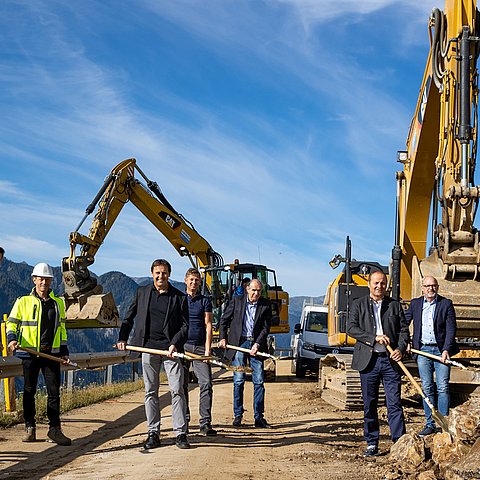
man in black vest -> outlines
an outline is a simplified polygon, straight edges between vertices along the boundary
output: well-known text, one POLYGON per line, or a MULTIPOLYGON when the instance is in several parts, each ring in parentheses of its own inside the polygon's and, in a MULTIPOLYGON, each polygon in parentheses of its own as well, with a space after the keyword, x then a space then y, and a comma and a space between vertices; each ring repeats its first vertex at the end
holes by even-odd
POLYGON ((357 340, 354 349, 352 368, 360 372, 362 395, 364 403, 364 437, 367 442, 367 449, 363 455, 367 457, 377 455, 379 438, 378 401, 380 380, 384 386, 387 405, 388 421, 393 442, 397 441, 405 432, 405 423, 401 400, 401 370, 396 362, 402 359, 409 342, 409 331, 402 307, 399 302, 385 296, 387 281, 385 273, 381 271, 375 271, 369 275, 368 283, 370 294, 354 301, 352 305, 351 314, 347 324, 347 334, 357 340), (394 351, 392 355, 387 352, 386 345, 390 345, 394 351))
POLYGON ((142 364, 145 387, 145 406, 148 428, 148 437, 144 444, 145 450, 160 447, 160 436, 159 379, 162 362, 168 378, 172 399, 172 415, 173 429, 176 434, 176 444, 178 448, 186 449, 190 447, 187 438, 186 402, 183 388, 184 378, 184 373, 181 361, 174 356, 174 352, 181 352, 187 338, 189 322, 188 304, 186 295, 175 288, 168 282, 171 271, 170 263, 162 258, 153 262, 151 268, 153 283, 139 288, 121 326, 117 346, 118 350, 125 350, 129 336, 135 322, 135 330, 130 344, 137 346, 163 350, 168 350, 170 356, 164 357, 147 353, 142 353, 142 364))

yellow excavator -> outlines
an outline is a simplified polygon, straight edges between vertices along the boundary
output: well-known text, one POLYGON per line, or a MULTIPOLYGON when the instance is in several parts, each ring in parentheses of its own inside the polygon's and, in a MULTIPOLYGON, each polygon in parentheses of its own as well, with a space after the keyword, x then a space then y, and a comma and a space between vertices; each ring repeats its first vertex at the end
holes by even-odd
MULTIPOLYGON (((368 294, 368 275, 376 271, 382 271, 388 275, 388 267, 375 262, 351 260, 351 241, 347 235, 344 255, 338 254, 328 263, 334 269, 344 263, 344 268, 327 287, 324 303, 328 310, 328 344, 334 348, 332 353, 320 358, 319 383, 322 399, 342 409, 349 410, 359 410, 364 408, 361 393, 360 377, 358 371, 352 370, 351 365, 355 339, 347 335, 346 329, 352 303, 356 299, 368 294)), ((384 393, 382 388, 379 401, 383 401, 384 393)))
POLYGON ((110 327, 119 325, 118 311, 111 293, 105 293, 88 269, 94 262, 95 256, 125 204, 131 202, 167 239, 181 256, 188 257, 192 265, 202 271, 204 292, 211 297, 214 310, 214 321, 219 319, 220 315, 233 294, 235 287, 241 284, 243 278, 260 278, 264 285, 263 295, 271 299, 275 321, 270 333, 285 333, 289 332, 288 315, 288 294, 277 284, 275 271, 263 265, 235 262, 225 265, 222 256, 213 249, 206 239, 201 236, 187 219, 173 208, 161 191, 157 183, 149 180, 137 164, 136 159, 132 158, 123 161, 115 166, 104 182, 102 187, 87 208, 84 216, 75 231, 70 234, 70 255, 62 260, 62 272, 64 281, 67 324, 68 328, 110 327), (87 235, 80 234, 79 230, 89 215, 96 209, 95 215, 87 235), (81 248, 80 255, 75 254, 77 245, 81 248), (144 183, 134 176, 137 171, 144 183))
MULTIPOLYGON (((396 187, 397 204, 395 226, 395 239, 389 277, 392 297, 407 303, 413 298, 421 295, 421 283, 424 276, 433 274, 438 280, 441 294, 453 300, 457 316, 457 337, 461 347, 460 358, 480 359, 480 256, 479 233, 474 224, 480 193, 480 187, 474 183, 477 149, 478 125, 478 65, 480 17, 475 1, 459 0, 446 0, 444 11, 434 9, 429 20, 430 49, 414 116, 408 133, 406 150, 398 152, 397 159, 403 166, 403 171, 396 173, 396 187), (430 232, 431 236, 430 247, 427 253, 427 238, 430 232)), ((479 379, 472 373, 454 369, 450 381, 457 384, 457 392, 463 388, 466 394, 476 388, 479 379)), ((353 344, 346 335, 331 335, 332 345, 353 344)), ((344 374, 338 381, 346 399, 350 392, 344 374)), ((348 366, 345 362, 338 367, 348 372, 348 366)), ((330 384, 324 379, 323 385, 328 389, 330 384)), ((334 363, 335 359, 329 358, 326 362, 334 363)))
MULTIPOLYGON (((432 275, 438 279, 440 293, 453 301, 457 318, 457 337, 461 350, 456 358, 480 359, 480 256, 479 233, 474 225, 480 194, 480 188, 475 182, 478 130, 478 80, 477 61, 479 52, 480 14, 474 1, 446 0, 445 11, 433 10, 429 25, 431 47, 414 116, 407 139, 407 149, 398 153, 398 161, 403 164, 403 170, 397 173, 397 208, 395 228, 395 245, 392 252, 392 297, 406 301, 421 295, 421 281, 427 275, 432 275), (430 231, 430 246, 427 253, 427 238, 430 231)), ((478 380, 453 368, 451 377, 452 389, 460 392, 462 385, 466 393, 476 388, 478 380)))

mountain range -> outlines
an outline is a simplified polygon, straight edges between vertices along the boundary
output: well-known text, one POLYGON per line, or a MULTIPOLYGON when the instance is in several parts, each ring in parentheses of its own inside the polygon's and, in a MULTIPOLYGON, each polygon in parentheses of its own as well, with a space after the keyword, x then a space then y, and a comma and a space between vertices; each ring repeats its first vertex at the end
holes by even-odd
MULTIPOLYGON (((0 313, 5 314, 9 313, 17 297, 28 294, 33 286, 31 278, 33 267, 24 262, 16 263, 5 258, 0 265, 0 313)), ((99 284, 103 286, 104 292, 112 292, 120 314, 120 318, 123 318, 134 296, 136 289, 140 286, 151 282, 151 277, 130 277, 118 271, 111 271, 97 277, 99 284)), ((98 328, 96 329, 81 329, 69 330, 69 348, 72 353, 78 352, 109 351, 116 340, 118 335, 118 329, 112 328, 98 328)), ((299 323, 304 300, 309 299, 316 303, 323 303, 323 297, 315 297, 298 296, 290 298, 289 313, 289 320, 291 333, 276 335, 276 348, 289 348, 294 324, 299 323)), ((64 291, 60 267, 53 267, 54 275, 51 286, 56 295, 62 295, 64 291)), ((183 282, 169 280, 173 285, 183 291, 185 287, 183 282)))

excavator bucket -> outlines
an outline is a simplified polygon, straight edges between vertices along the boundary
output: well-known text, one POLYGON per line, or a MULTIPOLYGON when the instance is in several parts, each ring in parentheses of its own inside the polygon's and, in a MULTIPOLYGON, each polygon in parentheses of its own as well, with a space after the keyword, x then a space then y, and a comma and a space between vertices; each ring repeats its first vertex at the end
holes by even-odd
POLYGON ((74 300, 65 298, 66 310, 67 328, 87 328, 110 327, 118 327, 120 323, 118 310, 111 292, 105 294, 83 295, 74 300))

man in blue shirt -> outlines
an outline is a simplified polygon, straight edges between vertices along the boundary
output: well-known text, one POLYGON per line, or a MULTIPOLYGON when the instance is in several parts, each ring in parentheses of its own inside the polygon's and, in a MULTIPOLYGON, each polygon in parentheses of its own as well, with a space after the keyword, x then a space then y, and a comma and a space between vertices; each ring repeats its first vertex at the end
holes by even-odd
MULTIPOLYGON (((198 292, 201 281, 201 276, 199 271, 195 268, 191 268, 186 271, 185 280, 189 311, 189 323, 188 338, 184 348, 186 355, 190 352, 195 354, 208 356, 211 354, 212 332, 212 305, 209 298, 198 292)), ((211 426, 212 417, 211 414, 213 393, 212 384, 212 375, 210 363, 196 361, 192 362, 194 372, 197 378, 200 390, 199 407, 199 413, 200 433, 206 436, 214 436, 218 434, 211 426)), ((185 362, 184 386, 187 408, 187 420, 190 421, 190 414, 188 396, 189 368, 189 362, 185 362)))
MULTIPOLYGON (((413 321, 413 348, 442 357, 442 363, 420 355, 416 359, 424 393, 430 400, 434 406, 438 405, 439 412, 444 416, 448 415, 449 407, 449 390, 450 368, 445 362, 460 351, 455 340, 456 330, 456 317, 454 308, 451 300, 438 295, 438 282, 434 276, 425 276, 422 282, 423 296, 412 300, 406 314, 406 318, 409 323, 413 321), (436 386, 438 403, 435 398, 435 386, 436 386), (434 381, 434 371, 436 380, 436 385, 434 381)), ((426 420, 426 424, 423 430, 419 433, 420 438, 437 432, 431 410, 424 401, 424 409, 426 420)))
MULTIPOLYGON (((264 428, 271 428, 270 424, 264 419, 264 399, 265 395, 263 359, 256 356, 257 351, 267 352, 267 339, 270 329, 272 318, 271 304, 269 300, 261 296, 263 285, 259 279, 254 279, 248 284, 246 294, 242 296, 234 296, 222 316, 220 322, 220 336, 219 347, 226 348, 227 344, 238 346, 249 349, 249 353, 231 350, 227 350, 227 358, 233 359, 233 366, 245 366, 248 358, 252 369, 252 380, 254 387, 254 421, 255 427, 264 428)), ((234 427, 241 427, 244 410, 243 403, 244 393, 245 373, 234 371, 234 427)))

